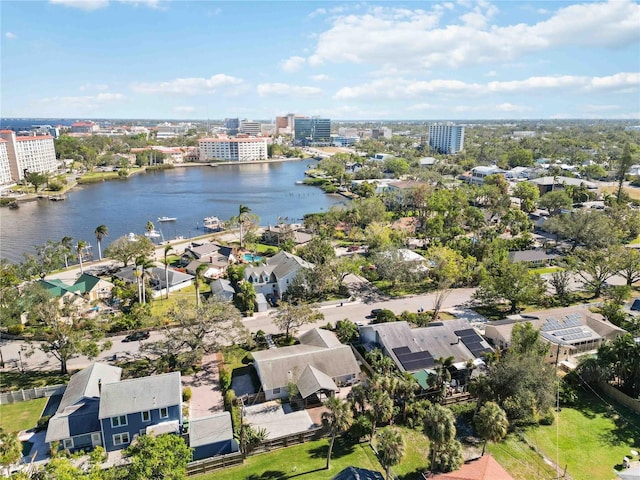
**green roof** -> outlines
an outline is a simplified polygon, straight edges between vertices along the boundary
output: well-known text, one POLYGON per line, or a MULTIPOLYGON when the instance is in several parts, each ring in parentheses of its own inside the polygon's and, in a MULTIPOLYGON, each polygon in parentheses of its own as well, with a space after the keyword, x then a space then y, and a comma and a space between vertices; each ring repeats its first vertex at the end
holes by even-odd
POLYGON ((431 370, 424 369, 419 371, 413 372, 411 374, 416 380, 420 385, 422 389, 426 389, 430 388, 428 384, 428 379, 430 375, 435 375, 435 371, 431 370))
POLYGON ((100 280, 100 278, 84 273, 71 285, 64 283, 61 279, 40 280, 39 284, 45 288, 52 297, 58 297, 62 296, 66 293, 73 293, 81 295, 91 291, 96 286, 100 280))

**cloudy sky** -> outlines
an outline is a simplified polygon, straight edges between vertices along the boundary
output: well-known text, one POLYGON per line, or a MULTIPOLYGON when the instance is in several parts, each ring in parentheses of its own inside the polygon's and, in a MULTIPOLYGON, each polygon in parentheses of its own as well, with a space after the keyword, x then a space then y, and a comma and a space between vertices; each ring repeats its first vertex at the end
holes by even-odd
POLYGON ((163 0, 75 0, 17 1, 0 1, 2 19, 1 78, 1 113, 3 117, 139 118, 216 119, 227 117, 267 119, 290 112, 344 119, 627 118, 640 118, 640 3, 627 0, 573 3, 569 2, 460 0, 439 2, 372 2, 240 1, 230 2, 163 0))

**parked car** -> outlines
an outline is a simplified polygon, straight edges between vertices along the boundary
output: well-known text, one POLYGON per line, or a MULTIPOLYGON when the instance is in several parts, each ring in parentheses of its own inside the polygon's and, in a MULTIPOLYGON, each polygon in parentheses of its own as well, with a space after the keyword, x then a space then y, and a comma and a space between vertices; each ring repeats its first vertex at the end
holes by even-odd
POLYGON ((378 313, 382 311, 382 309, 372 309, 370 315, 366 317, 369 318, 377 318, 378 314, 378 313))
POLYGON ((149 331, 141 331, 140 332, 136 332, 129 334, 121 341, 126 342, 139 341, 147 339, 151 336, 149 331))

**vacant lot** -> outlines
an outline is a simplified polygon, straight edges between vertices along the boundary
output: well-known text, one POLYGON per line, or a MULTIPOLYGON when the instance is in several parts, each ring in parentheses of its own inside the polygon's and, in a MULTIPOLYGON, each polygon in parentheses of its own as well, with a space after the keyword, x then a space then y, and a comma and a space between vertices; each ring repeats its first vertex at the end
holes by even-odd
POLYGON ((0 429, 11 432, 25 430, 35 427, 40 416, 47 402, 47 397, 34 400, 10 404, 0 405, 0 429))
POLYGON ((614 477, 613 470, 615 466, 621 464, 624 456, 629 454, 631 449, 637 449, 640 445, 640 417, 629 410, 616 404, 606 397, 599 398, 593 394, 581 392, 578 403, 572 408, 563 407, 560 413, 556 413, 556 422, 550 426, 541 426, 526 432, 527 439, 562 468, 567 465, 567 472, 576 480, 608 480, 614 477))

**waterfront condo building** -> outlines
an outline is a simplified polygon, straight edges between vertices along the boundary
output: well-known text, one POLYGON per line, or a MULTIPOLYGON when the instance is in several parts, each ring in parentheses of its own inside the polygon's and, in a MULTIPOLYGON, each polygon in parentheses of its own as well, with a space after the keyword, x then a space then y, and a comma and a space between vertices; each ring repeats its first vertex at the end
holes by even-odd
POLYGON ((219 138, 203 138, 199 140, 200 161, 232 161, 245 162, 267 160, 267 142, 266 138, 243 138, 221 137, 219 138))
POLYGON ((11 173, 7 148, 7 141, 3 139, 0 139, 0 185, 5 185, 11 183, 11 173))
POLYGON ((330 145, 331 141, 331 120, 327 118, 311 117, 296 117, 294 125, 294 140, 296 145, 302 145, 306 146, 311 145, 323 146, 330 145))
MULTIPOLYGON (((56 171, 58 163, 56 159, 53 137, 49 135, 39 136, 16 136, 15 132, 8 130, 0 130, 0 138, 6 141, 5 148, 6 148, 9 167, 11 174, 11 181, 16 182, 22 180, 25 176, 25 172, 30 173, 36 172, 43 173, 56 171)), ((5 167, 0 166, 0 170, 4 170, 5 167)), ((3 162, 2 157, 0 157, 0 162, 3 162)))
POLYGON ((464 144, 464 127, 448 124, 435 124, 433 125, 429 125, 429 144, 431 148, 439 153, 446 154, 454 154, 463 150, 464 144))
POLYGON ((240 122, 239 129, 240 133, 241 133, 253 136, 257 136, 261 134, 261 123, 250 120, 245 119, 240 122))

